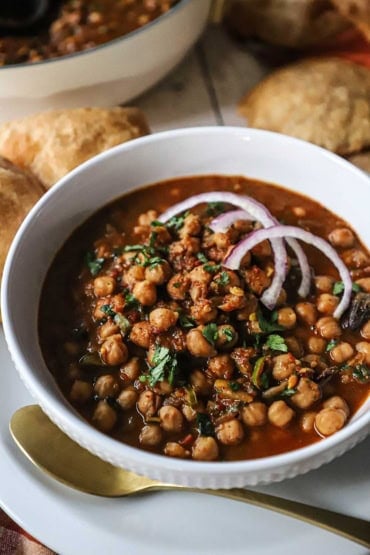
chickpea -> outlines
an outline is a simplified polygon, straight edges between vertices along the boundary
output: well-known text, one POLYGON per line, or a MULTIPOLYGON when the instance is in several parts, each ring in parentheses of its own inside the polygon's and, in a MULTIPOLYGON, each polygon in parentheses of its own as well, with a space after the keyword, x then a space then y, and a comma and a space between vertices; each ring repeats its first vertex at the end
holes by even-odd
POLYGON ((370 293, 370 277, 366 277, 364 278, 363 278, 356 280, 356 284, 358 284, 364 292, 370 293))
POLYGON ((336 247, 344 248, 348 248, 353 246, 355 238, 351 230, 347 228, 336 228, 329 234, 328 238, 331 244, 336 247))
POLYGON ((144 266, 140 265, 132 265, 123 275, 123 279, 124 283, 131 287, 132 286, 134 286, 137 282, 142 281, 145 279, 145 270, 144 266))
POLYGON ((115 410, 105 401, 99 401, 96 407, 92 418, 92 422, 100 431, 105 432, 110 432, 115 425, 117 421, 117 415, 115 410))
POLYGON ((148 349, 150 345, 152 332, 151 327, 149 322, 145 321, 141 321, 134 324, 131 330, 129 338, 132 343, 143 348, 148 349))
POLYGON ((167 283, 167 291, 171 298, 175 300, 184 300, 190 287, 190 278, 186 275, 179 273, 173 276, 167 283))
POLYGON ((106 313, 101 310, 102 306, 103 306, 110 303, 110 299, 108 298, 99 298, 96 303, 93 313, 93 316, 95 320, 100 320, 104 318, 106 318, 106 313))
POLYGON ((308 411, 310 412, 305 412, 302 416, 300 422, 301 428, 304 432, 309 433, 313 431, 315 426, 315 421, 316 413, 312 411, 308 411))
POLYGON ((190 452, 183 447, 179 444, 175 442, 167 442, 164 448, 164 453, 165 455, 177 458, 186 458, 190 456, 190 452))
POLYGON ((161 404, 161 397, 150 390, 146 390, 139 394, 139 398, 137 404, 138 409, 145 418, 149 418, 155 415, 159 408, 161 404))
POLYGON ((185 418, 188 422, 192 422, 196 420, 197 415, 197 411, 189 405, 185 404, 182 407, 182 412, 185 418))
POLYGON ((279 381, 286 379, 295 372, 296 368, 296 361, 292 354, 288 353, 276 356, 273 360, 274 364, 272 374, 275 379, 279 381))
POLYGON ((174 390, 173 385, 172 385, 166 380, 162 380, 158 382, 157 383, 153 389, 157 394, 162 395, 168 395, 174 390))
POLYGON ((344 399, 342 397, 338 396, 333 396, 329 398, 323 403, 323 408, 328 408, 341 409, 345 413, 347 418, 348 418, 350 414, 350 410, 348 405, 344 399))
POLYGON ((207 299, 202 298, 196 301, 195 301, 190 310, 191 316, 196 322, 198 324, 206 324, 214 320, 217 316, 217 309, 213 307, 213 305, 211 301, 207 299))
POLYGON ((123 380, 126 381, 134 382, 138 378, 141 373, 140 362, 138 357, 132 357, 124 366, 120 368, 120 375, 123 380))
POLYGON ((194 389, 196 393, 198 393, 201 395, 205 396, 209 394, 211 388, 204 373, 200 370, 194 370, 190 375, 190 382, 194 389))
POLYGON ((234 418, 221 423, 217 427, 216 432, 217 438, 222 444, 227 445, 237 445, 243 440, 244 436, 244 430, 242 425, 240 421, 234 418))
POLYGON ((314 325, 317 320, 317 310, 314 304, 309 302, 301 302, 296 305, 295 309, 298 316, 303 322, 310 326, 314 325))
POLYGON ((340 364, 348 360, 353 356, 354 352, 354 350, 352 346, 347 342, 339 342, 334 348, 330 350, 330 356, 331 358, 335 363, 340 364))
POLYGON ((370 364, 370 343, 369 343, 365 341, 357 343, 355 347, 357 352, 361 353, 364 355, 366 364, 370 364))
POLYGON ((170 277, 172 272, 169 263, 164 260, 157 264, 153 265, 149 265, 145 270, 145 279, 150 282, 156 285, 161 285, 165 283, 170 277))
POLYGON ((117 334, 111 336, 106 339, 100 348, 100 354, 102 359, 107 365, 114 366, 121 364, 126 362, 128 358, 128 350, 125 344, 123 343, 121 335, 117 334))
POLYGON ((135 283, 133 290, 133 294, 135 298, 138 302, 144 306, 151 306, 155 303, 157 299, 157 295, 156 286, 152 283, 147 280, 135 283))
POLYGON ((208 364, 208 369, 214 377, 221 378, 230 379, 233 373, 234 369, 234 364, 233 360, 229 355, 225 354, 226 355, 218 355, 209 359, 208 364))
POLYGON ((278 427, 284 427, 288 425, 291 421, 295 415, 294 411, 282 400, 279 400, 272 403, 268 409, 268 418, 270 423, 278 427))
POLYGON ((369 320, 362 326, 361 330, 361 334, 364 339, 369 340, 370 340, 370 320, 369 320))
POLYGON ((212 280, 213 275, 205 270, 203 264, 192 269, 189 273, 189 277, 192 283, 192 284, 197 283, 208 285, 212 280))
POLYGON ((340 409, 332 408, 324 408, 316 415, 315 420, 315 425, 316 429, 320 435, 324 436, 328 436, 340 430, 344 425, 346 421, 346 415, 344 411, 340 409))
POLYGON ((285 328, 289 329, 293 328, 296 324, 296 315, 293 309, 289 307, 286 307, 279 309, 277 315, 278 313, 277 320, 278 324, 284 327, 285 328))
POLYGON ((192 448, 192 458, 196 460, 209 461, 216 460, 219 455, 219 449, 216 441, 213 437, 207 436, 199 436, 195 441, 192 448))
POLYGON ((158 217, 158 212, 155 210, 151 209, 144 213, 140 214, 138 218, 138 224, 141 226, 150 226, 152 222, 156 220, 158 217))
POLYGON ((261 402, 252 402, 244 407, 242 411, 242 419, 245 425, 252 427, 257 426, 261 426, 265 424, 267 420, 267 408, 265 404, 261 402))
POLYGON ((191 213, 185 217, 184 223, 182 227, 179 232, 180 237, 182 238, 188 235, 192 236, 196 236, 200 234, 201 230, 201 225, 199 216, 191 213))
POLYGON ((121 392, 117 398, 117 402, 122 409, 124 410, 128 410, 134 408, 135 405, 138 397, 138 395, 135 389, 131 387, 132 388, 127 388, 121 391, 121 392))
POLYGON ((177 313, 167 308, 156 308, 150 312, 149 316, 149 320, 150 324, 154 327, 156 332, 158 333, 166 331, 175 325, 177 321, 178 317, 177 313))
POLYGON ((145 425, 142 429, 139 436, 139 440, 142 445, 153 447, 159 444, 162 440, 163 434, 161 429, 159 425, 153 424, 145 425))
POLYGON ((160 426, 167 432, 180 432, 183 426, 184 420, 183 416, 179 409, 175 407, 170 405, 166 405, 161 407, 159 411, 160 422, 160 426))
POLYGON ((292 403, 298 407, 302 409, 306 409, 313 405, 321 396, 321 391, 319 386, 314 382, 308 378, 301 377, 298 383, 297 392, 291 398, 292 403))
POLYGON ((335 281, 335 279, 330 276, 320 275, 315 277, 315 285, 317 290, 324 293, 330 293, 332 292, 335 281))
POLYGON ((101 375, 96 381, 94 385, 94 390, 97 395, 102 399, 106 397, 116 397, 119 392, 120 388, 119 384, 116 377, 107 373, 106 375, 101 375))
POLYGON ((316 354, 320 354, 324 352, 326 348, 326 341, 323 339, 319 337, 315 336, 312 336, 308 338, 307 344, 308 350, 312 353, 316 354))
POLYGON ((93 393, 93 387, 91 383, 82 380, 76 379, 73 383, 71 388, 69 397, 71 401, 79 404, 83 404, 91 398, 93 393))
POLYGON ((342 258, 347 267, 355 269, 363 268, 369 264, 369 259, 366 253, 359 249, 350 249, 343 252, 342 258))
POLYGON ((109 320, 106 322, 98 328, 98 333, 99 339, 103 341, 104 340, 113 335, 114 335, 118 334, 119 330, 119 326, 112 321, 113 320, 109 320))
POLYGON ((235 329, 232 325, 227 324, 218 326, 218 332, 216 341, 216 345, 218 349, 228 349, 233 347, 236 343, 238 339, 238 335, 235 329))
POLYGON ((108 276, 99 276, 94 279, 93 288, 95 297, 102 297, 113 294, 116 284, 115 278, 108 276))
POLYGON ((187 334, 186 339, 186 343, 188 351, 193 355, 197 357, 202 357, 207 358, 211 356, 215 356, 216 352, 214 348, 206 339, 203 335, 201 330, 197 328, 190 330, 187 334))
POLYGON ((334 312, 339 303, 339 300, 337 296, 331 294, 325 293, 321 293, 323 294, 320 294, 317 300, 317 307, 318 311, 325 314, 332 315, 334 312))
POLYGON ((323 338, 328 340, 338 338, 342 332, 339 324, 337 320, 331 316, 327 316, 319 319, 316 324, 316 328, 319 333, 323 338))

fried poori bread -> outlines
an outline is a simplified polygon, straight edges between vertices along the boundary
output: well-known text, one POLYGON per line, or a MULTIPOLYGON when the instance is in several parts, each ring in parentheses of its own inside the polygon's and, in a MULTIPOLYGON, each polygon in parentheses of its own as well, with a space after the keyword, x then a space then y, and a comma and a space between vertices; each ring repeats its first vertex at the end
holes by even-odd
POLYGON ((139 109, 131 108, 114 107, 105 109, 101 108, 83 108, 45 112, 6 123, 0 126, 0 154, 21 167, 29 169, 38 177, 45 187, 49 188, 63 176, 82 163, 95 155, 116 145, 149 133, 149 128, 144 115, 139 109))
POLYGON ((294 48, 302 48, 323 43, 349 27, 350 23, 335 8, 329 0, 301 0, 293 2, 289 0, 241 0, 232 3, 230 8, 226 15, 226 24, 230 30, 240 37, 257 37, 268 43, 294 48))
POLYGON ((370 150, 367 150, 362 152, 350 155, 347 159, 352 163, 361 169, 362 169, 367 172, 370 173, 370 150))
POLYGON ((0 280, 2 275, 4 264, 8 250, 18 228, 29 211, 33 206, 41 197, 45 191, 38 179, 30 173, 20 169, 4 158, 0 157, 0 217, 1 221, 0 232, 0 280))
POLYGON ((355 25, 368 41, 370 42, 370 0, 331 0, 332 3, 341 15, 355 25))
POLYGON ((248 93, 241 101, 239 107, 241 114, 246 117, 249 126, 279 132, 306 140, 343 155, 347 155, 370 147, 370 70, 354 63, 337 58, 316 58, 292 64, 272 73, 248 93))

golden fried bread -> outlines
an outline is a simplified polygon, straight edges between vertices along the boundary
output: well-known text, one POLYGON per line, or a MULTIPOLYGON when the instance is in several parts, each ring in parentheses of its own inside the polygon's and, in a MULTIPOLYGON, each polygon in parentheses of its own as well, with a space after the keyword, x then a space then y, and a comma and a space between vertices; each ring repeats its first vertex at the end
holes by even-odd
POLYGON ((358 153, 357 153, 350 155, 347 159, 352 163, 361 169, 362 169, 367 172, 370 173, 370 150, 369 150, 358 153))
POLYGON ((370 41, 370 0, 331 0, 333 4, 341 15, 355 25, 368 41, 370 41))
POLYGON ((240 0, 232 3, 230 8, 226 15, 226 24, 232 32, 241 37, 251 36, 259 38, 268 43, 295 48, 302 48, 323 43, 336 35, 350 26, 350 22, 338 12, 329 0, 301 0, 293 2, 289 0, 240 0))
POLYGON ((343 155, 347 155, 370 147, 370 70, 354 63, 337 58, 317 58, 295 63, 272 73, 248 93, 241 101, 239 107, 241 114, 246 117, 249 126, 279 132, 306 140, 343 155))
POLYGON ((83 162, 97 154, 116 145, 149 133, 148 125, 143 114, 139 109, 115 107, 110 109, 96 108, 84 108, 44 112, 0 125, 0 154, 21 167, 29 169, 38 177, 45 187, 49 188, 62 177, 83 162))
POLYGON ((29 173, 18 168, 6 159, 0 157, 0 217, 1 221, 0 232, 0 279, 2 275, 5 259, 10 245, 18 228, 29 211, 40 198, 45 191, 38 179, 29 173))

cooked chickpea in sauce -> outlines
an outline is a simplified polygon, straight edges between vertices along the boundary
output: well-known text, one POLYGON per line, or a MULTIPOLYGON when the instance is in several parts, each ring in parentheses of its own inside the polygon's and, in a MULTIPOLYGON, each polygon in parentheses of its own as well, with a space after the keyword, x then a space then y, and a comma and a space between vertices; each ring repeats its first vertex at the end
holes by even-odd
POLYGON ((239 177, 204 176, 172 180, 134 191, 104 207, 73 233, 53 261, 42 291, 39 319, 40 344, 47 364, 70 403, 97 429, 129 445, 166 456, 200 461, 241 460, 273 455, 318 442, 342 429, 369 394, 370 368, 370 266, 361 263, 370 256, 348 225, 315 201, 279 187, 239 177), (287 248, 288 270, 271 304, 271 289, 279 269, 273 243, 265 240, 234 258, 239 247, 261 228, 261 222, 226 215, 240 206, 222 199, 234 192, 262 203, 284 226, 303 226, 306 234, 326 240, 332 260, 323 255, 315 241, 310 244, 300 242, 313 275, 305 294, 299 289, 303 273, 295 249, 287 248), (221 202, 198 202, 166 219, 166 210, 195 194, 212 192, 221 202), (343 259, 350 281, 337 272, 336 259, 343 259), (218 227, 224 217, 230 220, 225 228, 218 227))

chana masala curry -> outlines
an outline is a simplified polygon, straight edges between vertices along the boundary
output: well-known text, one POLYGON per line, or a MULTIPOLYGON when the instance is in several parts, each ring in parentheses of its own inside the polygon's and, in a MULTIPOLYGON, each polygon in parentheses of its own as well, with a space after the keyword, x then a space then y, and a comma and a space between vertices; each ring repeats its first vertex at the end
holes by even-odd
POLYGON ((53 262, 43 287, 39 318, 40 343, 47 364, 68 400, 94 427, 129 445, 164 455, 204 461, 250 459, 282 453, 319 441, 343 428, 369 394, 370 366, 370 263, 369 254, 348 225, 315 201, 277 186, 240 177, 204 176, 169 180, 131 192, 100 210, 72 234, 53 262))
POLYGON ((0 66, 28 62, 36 62, 51 58, 60 57, 97 46, 127 34, 149 23, 170 10, 179 0, 55 0, 50 2, 51 10, 38 30, 26 36, 9 33, 0 37, 0 66))

